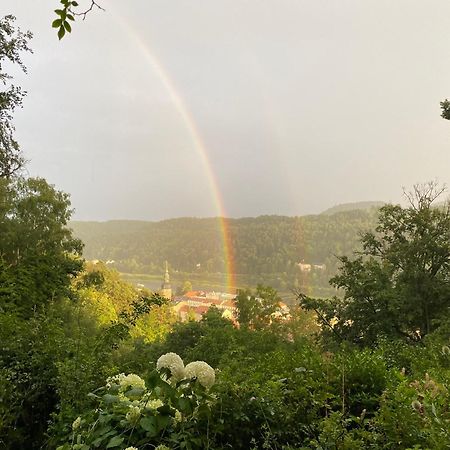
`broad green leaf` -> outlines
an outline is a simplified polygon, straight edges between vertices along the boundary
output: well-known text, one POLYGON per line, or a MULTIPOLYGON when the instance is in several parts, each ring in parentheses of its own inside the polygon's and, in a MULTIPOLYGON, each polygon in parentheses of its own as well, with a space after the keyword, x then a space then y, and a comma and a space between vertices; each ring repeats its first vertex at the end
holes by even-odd
POLYGON ((161 431, 169 425, 170 421, 170 416, 160 415, 161 416, 157 416, 156 419, 158 431, 161 431))
POLYGON ((65 21, 63 24, 66 31, 70 33, 71 31, 71 24, 70 26, 69 22, 65 21))
POLYGON ((139 398, 143 395, 144 391, 144 389, 140 388, 133 388, 124 393, 128 398, 133 399, 139 398))
POLYGON ((158 412, 164 415, 168 415, 172 416, 174 415, 174 411, 172 409, 169 405, 163 405, 158 408, 157 409, 158 412))
POLYGON ((106 447, 107 449, 119 446, 124 440, 125 439, 119 436, 113 436, 115 437, 111 438, 106 447))
POLYGON ((178 409, 182 412, 186 414, 190 414, 192 411, 192 406, 190 400, 184 397, 183 397, 178 400, 178 409))
POLYGON ((61 26, 58 31, 58 37, 60 41, 64 36, 65 34, 65 28, 62 26, 61 26))
POLYGON ((157 423, 155 417, 145 417, 140 420, 140 424, 143 429, 148 432, 153 436, 157 435, 158 431, 157 423))
POLYGON ((103 397, 103 401, 107 404, 110 404, 119 402, 119 397, 115 395, 107 394, 106 393, 103 397))
POLYGON ((55 28, 59 28, 61 25, 62 24, 62 20, 60 19, 55 19, 52 23, 52 27, 55 28))
POLYGON ((92 445, 96 448, 98 448, 101 444, 104 439, 104 437, 100 437, 96 439, 92 442, 92 445))
POLYGON ((154 389, 160 383, 161 379, 159 373, 156 371, 152 371, 146 379, 145 382, 149 389, 154 389))

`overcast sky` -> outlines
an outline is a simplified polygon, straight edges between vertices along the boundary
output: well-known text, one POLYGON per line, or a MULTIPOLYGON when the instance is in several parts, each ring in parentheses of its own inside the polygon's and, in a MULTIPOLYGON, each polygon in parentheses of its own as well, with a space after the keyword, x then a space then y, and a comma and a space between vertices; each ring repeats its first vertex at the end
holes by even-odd
POLYGON ((17 136, 29 161, 28 174, 42 176, 71 195, 77 220, 137 219, 155 220, 183 216, 214 216, 219 213, 209 174, 192 134, 192 123, 201 137, 227 216, 235 217, 265 214, 299 215, 316 213, 339 203, 367 200, 401 201, 402 187, 433 179, 450 184, 450 122, 440 118, 439 102, 450 95, 450 1, 410 0, 103 0, 106 12, 94 11, 85 21, 74 24, 73 33, 59 43, 51 25, 57 0, 1 0, 0 13, 16 15, 18 25, 35 33, 31 46, 35 53, 26 57, 29 73, 16 79, 29 91, 22 110, 16 114, 17 136))

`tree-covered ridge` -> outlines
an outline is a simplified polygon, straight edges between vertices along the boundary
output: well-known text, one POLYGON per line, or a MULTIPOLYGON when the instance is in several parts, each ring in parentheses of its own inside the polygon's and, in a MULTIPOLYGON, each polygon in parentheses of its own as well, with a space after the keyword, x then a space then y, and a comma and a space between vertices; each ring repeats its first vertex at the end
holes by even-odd
MULTIPOLYGON (((335 255, 352 252, 358 245, 359 233, 373 229, 375 223, 376 209, 343 212, 331 215, 315 215, 300 217, 272 216, 262 216, 255 218, 226 219, 233 251, 235 272, 239 274, 257 275, 279 273, 288 273, 294 275, 298 273, 297 263, 302 262, 327 265, 328 273, 334 273, 337 263, 335 255)), ((85 244, 84 256, 89 259, 114 260, 118 269, 125 272, 160 273, 165 260, 169 261, 174 269, 185 272, 201 271, 207 273, 224 272, 224 253, 219 218, 181 218, 156 222, 132 221, 87 222, 74 221, 70 224, 76 236, 83 240, 85 244)))

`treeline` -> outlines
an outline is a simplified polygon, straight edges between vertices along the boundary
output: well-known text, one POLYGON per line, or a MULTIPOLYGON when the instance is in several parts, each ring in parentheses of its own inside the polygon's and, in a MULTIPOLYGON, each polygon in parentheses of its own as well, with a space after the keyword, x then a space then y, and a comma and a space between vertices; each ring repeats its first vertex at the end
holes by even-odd
MULTIPOLYGON (((335 256, 350 253, 357 248, 360 232, 373 229, 378 209, 371 208, 366 210, 347 211, 329 215, 315 215, 300 217, 268 216, 225 220, 229 235, 235 273, 251 276, 274 274, 287 274, 294 280, 301 275, 297 264, 301 262, 326 266, 326 270, 317 270, 316 277, 326 283, 330 275, 335 273, 338 262, 335 256)), ((75 235, 85 243, 84 256, 89 259, 113 260, 118 271, 134 273, 161 273, 164 261, 168 260, 172 270, 189 273, 199 272, 212 274, 225 271, 225 258, 220 220, 216 218, 181 218, 155 222, 131 221, 89 222, 70 222, 75 235)))

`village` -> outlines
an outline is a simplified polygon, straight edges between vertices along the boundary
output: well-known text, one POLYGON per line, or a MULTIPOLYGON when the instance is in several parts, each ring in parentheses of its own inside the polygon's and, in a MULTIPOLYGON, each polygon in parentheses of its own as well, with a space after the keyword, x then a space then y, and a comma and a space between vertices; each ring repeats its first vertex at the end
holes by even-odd
MULTIPOLYGON (((164 298, 171 301, 172 308, 178 319, 183 322, 195 320, 200 321, 205 313, 213 306, 222 312, 222 316, 237 325, 237 316, 236 299, 238 292, 234 294, 214 291, 192 290, 185 292, 181 295, 174 295, 170 281, 169 267, 166 260, 165 266, 165 270, 163 282, 158 293, 164 298)), ((284 302, 279 301, 279 311, 275 314, 282 315, 285 319, 289 319, 289 308, 284 302)))

